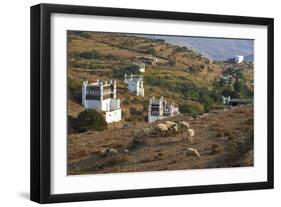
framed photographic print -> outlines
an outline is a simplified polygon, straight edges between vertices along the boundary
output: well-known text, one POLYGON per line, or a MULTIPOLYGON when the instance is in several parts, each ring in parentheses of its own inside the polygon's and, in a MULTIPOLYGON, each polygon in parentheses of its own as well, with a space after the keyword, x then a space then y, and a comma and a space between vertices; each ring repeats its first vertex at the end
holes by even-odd
POLYGON ((218 15, 110 8, 46 4, 41 4, 31 7, 31 200, 42 203, 94 200, 217 192, 273 188, 273 19, 267 18, 218 15))

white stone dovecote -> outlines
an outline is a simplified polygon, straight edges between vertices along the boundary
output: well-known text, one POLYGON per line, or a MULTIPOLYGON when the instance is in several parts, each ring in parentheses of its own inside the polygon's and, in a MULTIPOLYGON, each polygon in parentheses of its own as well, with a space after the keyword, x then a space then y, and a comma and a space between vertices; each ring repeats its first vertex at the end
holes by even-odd
POLYGON ((124 76, 124 82, 128 84, 128 88, 129 92, 135 92, 137 96, 141 96, 144 97, 144 91, 143 80, 143 76, 141 75, 136 75, 130 74, 129 77, 126 73, 124 76))
POLYGON ((107 123, 116 122, 121 120, 121 116, 120 99, 117 99, 116 88, 116 81, 112 81, 112 80, 108 83, 107 81, 103 82, 98 80, 96 82, 92 83, 88 83, 88 81, 84 81, 82 87, 82 105, 87 109, 94 109, 98 111, 103 113, 105 117, 107 123))
POLYGON ((157 120, 160 120, 164 118, 171 117, 177 115, 181 114, 180 113, 177 106, 176 108, 174 105, 174 103, 170 104, 168 104, 166 100, 162 97, 160 99, 156 99, 153 97, 149 99, 148 112, 148 121, 149 123, 153 122, 157 120))

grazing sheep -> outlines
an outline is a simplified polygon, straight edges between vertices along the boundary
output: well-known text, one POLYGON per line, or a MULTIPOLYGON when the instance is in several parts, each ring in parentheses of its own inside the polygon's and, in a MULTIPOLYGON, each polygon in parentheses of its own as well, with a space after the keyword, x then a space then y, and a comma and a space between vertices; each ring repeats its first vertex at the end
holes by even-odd
MULTIPOLYGON (((187 135, 186 136, 188 141, 192 144, 194 140, 194 137, 195 133, 193 129, 188 129, 187 131, 187 135)), ((183 141, 185 139, 183 136, 183 141)))
POLYGON ((103 158, 104 157, 107 155, 109 149, 107 148, 103 149, 101 152, 100 150, 100 154, 103 158))
POLYGON ((182 122, 179 122, 179 128, 182 132, 183 129, 187 129, 188 130, 190 128, 188 123, 184 121, 180 121, 182 122))
POLYGON ((177 123, 170 121, 166 121, 164 122, 167 127, 168 127, 169 131, 170 132, 174 135, 176 135, 176 134, 178 130, 177 123))
POLYGON ((196 149, 191 148, 187 148, 184 152, 184 154, 188 157, 189 156, 193 156, 198 158, 199 160, 201 157, 199 153, 196 149))
POLYGON ((175 135, 175 137, 178 132, 178 125, 174 125, 171 130, 173 135, 175 135))
POLYGON ((188 129, 187 133, 187 137, 191 144, 192 142, 193 144, 194 138, 195 133, 193 129, 188 129))
POLYGON ((169 129, 166 124, 159 123, 161 124, 157 124, 155 128, 156 131, 158 135, 164 136, 162 135, 167 135, 169 131, 169 129))
POLYGON ((118 153, 117 149, 113 148, 107 148, 103 149, 100 153, 100 155, 103 157, 110 155, 118 154, 118 153))
POLYGON ((165 123, 167 127, 171 128, 176 125, 178 125, 174 122, 170 121, 166 121, 163 123, 165 123))
POLYGON ((109 150, 108 148, 108 155, 113 155, 118 154, 118 150, 114 148, 110 148, 109 150))
POLYGON ((129 154, 129 150, 128 149, 124 149, 123 152, 125 154, 129 154))

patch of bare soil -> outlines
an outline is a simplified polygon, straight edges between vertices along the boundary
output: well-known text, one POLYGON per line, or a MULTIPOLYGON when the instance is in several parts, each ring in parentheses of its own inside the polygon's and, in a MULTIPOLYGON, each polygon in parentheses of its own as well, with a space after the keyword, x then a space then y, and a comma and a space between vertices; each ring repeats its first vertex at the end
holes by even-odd
POLYGON ((151 171, 192 169, 215 168, 253 166, 253 105, 247 105, 224 111, 213 112, 200 116, 193 117, 187 116, 179 116, 164 120, 181 121, 187 121, 192 129, 195 131, 194 142, 192 143, 182 139, 186 136, 186 132, 182 132, 175 135, 162 136, 154 135, 148 135, 134 140, 133 130, 137 129, 141 129, 156 125, 157 123, 150 124, 143 122, 139 122, 135 124, 129 124, 128 128, 122 129, 121 124, 117 124, 110 126, 108 130, 100 132, 94 131, 78 134, 70 134, 68 138, 68 175, 87 174, 151 171), (200 154, 202 158, 190 157, 186 157, 184 151, 190 147, 196 149, 200 154), (101 156, 100 152, 107 148, 114 148, 120 153, 107 156, 101 156))

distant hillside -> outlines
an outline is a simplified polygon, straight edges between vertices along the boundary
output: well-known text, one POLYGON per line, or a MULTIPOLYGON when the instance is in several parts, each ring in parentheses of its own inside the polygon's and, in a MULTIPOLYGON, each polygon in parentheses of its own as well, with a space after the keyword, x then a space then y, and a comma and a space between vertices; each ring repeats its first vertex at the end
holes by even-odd
POLYGON ((253 40, 230 39, 216 38, 193 37, 180 37, 176 36, 146 35, 142 35, 142 36, 154 39, 156 38, 165 40, 167 42, 175 45, 184 46, 197 51, 201 53, 205 56, 215 60, 223 61, 233 57, 236 55, 242 55, 247 57, 246 60, 253 61, 253 40))

